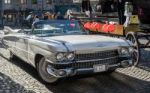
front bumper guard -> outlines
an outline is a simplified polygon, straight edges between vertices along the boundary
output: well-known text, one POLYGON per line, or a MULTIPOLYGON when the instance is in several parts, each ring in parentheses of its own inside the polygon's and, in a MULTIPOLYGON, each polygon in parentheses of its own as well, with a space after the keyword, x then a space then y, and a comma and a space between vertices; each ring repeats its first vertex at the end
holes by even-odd
MULTIPOLYGON (((73 76, 79 74, 85 74, 92 73, 97 73, 95 72, 94 72, 94 68, 90 68, 76 69, 72 68, 60 69, 56 69, 50 65, 48 65, 47 70, 47 71, 49 74, 54 76, 55 77, 59 78, 73 76)), ((106 71, 110 70, 111 69, 120 68, 124 68, 131 67, 133 65, 133 61, 131 60, 124 60, 119 63, 111 65, 107 65, 107 70, 106 71)))

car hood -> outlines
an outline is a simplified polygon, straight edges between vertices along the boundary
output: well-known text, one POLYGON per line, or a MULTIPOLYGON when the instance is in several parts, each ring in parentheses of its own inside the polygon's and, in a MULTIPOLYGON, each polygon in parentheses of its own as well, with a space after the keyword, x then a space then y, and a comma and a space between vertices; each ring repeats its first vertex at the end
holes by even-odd
POLYGON ((74 50, 78 51, 83 50, 87 51, 85 50, 89 50, 93 49, 91 50, 102 49, 103 47, 103 51, 105 49, 117 48, 121 46, 129 46, 129 43, 125 42, 127 41, 122 39, 110 37, 98 35, 67 35, 69 36, 65 35, 67 36, 58 36, 48 37, 44 37, 45 40, 54 40, 58 42, 60 42, 66 46, 69 50, 74 50))

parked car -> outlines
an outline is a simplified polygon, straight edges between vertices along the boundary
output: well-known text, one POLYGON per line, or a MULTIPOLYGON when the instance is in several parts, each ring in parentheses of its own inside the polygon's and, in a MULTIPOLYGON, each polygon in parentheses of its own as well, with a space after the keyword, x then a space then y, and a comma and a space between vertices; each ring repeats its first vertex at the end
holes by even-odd
POLYGON ((67 77, 84 74, 92 74, 102 72, 111 72, 115 70, 117 68, 123 67, 128 67, 132 66, 133 62, 132 61, 132 54, 134 50, 132 47, 132 44, 128 41, 121 39, 117 38, 98 35, 89 35, 82 27, 78 21, 62 20, 51 20, 49 21, 40 21, 34 24, 33 25, 32 29, 28 30, 22 29, 23 30, 19 33, 14 33, 6 35, 2 38, 2 43, 10 52, 10 59, 14 57, 14 55, 27 62, 33 66, 37 69, 39 75, 43 81, 48 83, 52 83, 56 82, 59 78, 67 77))

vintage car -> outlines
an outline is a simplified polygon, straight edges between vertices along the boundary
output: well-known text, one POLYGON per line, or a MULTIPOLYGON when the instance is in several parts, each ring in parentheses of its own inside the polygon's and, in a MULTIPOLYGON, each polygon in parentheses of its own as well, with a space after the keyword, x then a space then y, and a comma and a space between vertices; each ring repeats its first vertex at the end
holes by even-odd
POLYGON ((10 59, 16 56, 23 60, 23 61, 27 62, 33 66, 37 69, 39 75, 44 82, 48 83, 52 83, 56 82, 59 78, 67 77, 84 74, 92 74, 102 72, 111 72, 115 70, 117 68, 123 68, 132 66, 133 63, 132 58, 132 54, 134 50, 134 48, 132 48, 132 43, 123 39, 98 35, 89 35, 88 32, 84 30, 79 22, 74 20, 70 21, 71 20, 50 20, 48 21, 40 21, 36 23, 34 23, 32 29, 22 29, 22 31, 18 33, 14 33, 6 35, 2 38, 2 43, 10 52, 10 59))

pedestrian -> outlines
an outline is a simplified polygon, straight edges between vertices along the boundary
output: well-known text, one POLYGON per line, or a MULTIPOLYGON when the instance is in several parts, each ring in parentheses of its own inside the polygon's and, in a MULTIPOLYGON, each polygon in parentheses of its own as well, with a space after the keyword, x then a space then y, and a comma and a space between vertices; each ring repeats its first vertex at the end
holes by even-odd
POLYGON ((89 17, 91 17, 92 8, 91 7, 90 0, 83 0, 82 3, 82 11, 86 13, 85 14, 89 17))
POLYGON ((23 17, 20 11, 18 14, 19 19, 18 17, 18 20, 19 26, 22 27, 23 17))
POLYGON ((48 18, 48 20, 52 20, 53 18, 53 13, 51 12, 47 12, 48 18))
POLYGON ((27 21, 30 21, 32 19, 33 13, 31 11, 28 16, 26 18, 27 21))
POLYGON ((100 0, 99 1, 96 6, 96 12, 100 12, 102 15, 104 8, 103 10, 104 6, 104 2, 100 0))
POLYGON ((44 18, 42 19, 47 20, 48 20, 49 16, 48 18, 48 13, 44 13, 44 18))
POLYGON ((34 19, 33 24, 39 21, 40 21, 39 16, 36 15, 34 19))
POLYGON ((15 19, 14 26, 20 27, 19 26, 19 13, 17 13, 14 19, 15 19))
POLYGON ((25 22, 26 20, 26 24, 30 29, 31 27, 33 22, 34 16, 32 12, 31 11, 27 17, 26 16, 25 22))
POLYGON ((131 2, 126 2, 125 5, 125 10, 124 15, 126 16, 126 20, 124 24, 124 27, 127 27, 130 23, 130 19, 132 15, 133 10, 133 6, 131 2))
POLYGON ((119 24, 123 24, 125 21, 124 10, 125 0, 117 0, 117 6, 119 7, 117 7, 119 18, 119 24))
POLYGON ((64 19, 64 18, 59 11, 56 15, 56 19, 60 20, 64 19))
POLYGON ((98 4, 96 6, 96 11, 101 13, 102 15, 102 1, 99 0, 98 4))
POLYGON ((56 18, 56 13, 54 12, 51 17, 52 17, 53 20, 57 19, 56 18))
POLYGON ((67 17, 69 20, 74 16, 71 15, 72 11, 71 9, 68 9, 66 15, 67 13, 67 17))

